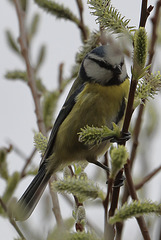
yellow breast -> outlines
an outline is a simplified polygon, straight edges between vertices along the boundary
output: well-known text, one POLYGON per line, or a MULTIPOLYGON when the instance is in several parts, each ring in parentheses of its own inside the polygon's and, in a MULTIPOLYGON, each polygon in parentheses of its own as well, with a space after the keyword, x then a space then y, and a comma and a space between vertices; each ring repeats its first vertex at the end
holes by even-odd
MULTIPOLYGON (((86 84, 86 85, 83 91, 78 95, 77 100, 76 106, 75 108, 80 110, 82 117, 84 114, 84 118, 88 118, 89 115, 88 123, 85 124, 90 124, 98 126, 98 127, 106 124, 109 128, 113 120, 114 122, 117 115, 120 110, 120 108, 123 99, 128 97, 129 87, 129 79, 126 79, 123 83, 119 85, 107 86, 103 86, 99 84, 94 83, 92 84, 86 84)), ((83 122, 83 117, 82 120, 83 122)))
POLYGON ((112 122, 115 121, 117 115, 120 109, 121 104, 123 99, 127 98, 128 94, 129 86, 129 81, 127 78, 123 83, 119 85, 109 86, 102 86, 96 83, 92 84, 86 84, 82 92, 77 96, 76 103, 73 108, 69 114, 63 122, 60 127, 57 134, 56 145, 56 150, 60 153, 62 158, 66 156, 71 152, 70 158, 76 157, 80 157, 80 151, 83 155, 87 148, 83 144, 78 141, 78 132, 80 132, 80 129, 86 126, 86 125, 98 127, 102 127, 103 125, 107 125, 108 127, 112 127, 112 122))

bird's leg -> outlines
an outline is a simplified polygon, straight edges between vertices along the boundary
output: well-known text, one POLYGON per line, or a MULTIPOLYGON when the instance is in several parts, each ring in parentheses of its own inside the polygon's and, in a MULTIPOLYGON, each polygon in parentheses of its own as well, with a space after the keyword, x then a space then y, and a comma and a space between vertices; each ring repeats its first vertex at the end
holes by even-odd
POLYGON ((125 178, 123 174, 121 177, 115 179, 113 188, 117 188, 123 186, 124 184, 124 182, 126 178, 125 178))
POLYGON ((100 162, 94 159, 95 160, 91 159, 87 159, 87 161, 96 165, 107 171, 109 173, 110 170, 108 169, 110 168, 100 162))

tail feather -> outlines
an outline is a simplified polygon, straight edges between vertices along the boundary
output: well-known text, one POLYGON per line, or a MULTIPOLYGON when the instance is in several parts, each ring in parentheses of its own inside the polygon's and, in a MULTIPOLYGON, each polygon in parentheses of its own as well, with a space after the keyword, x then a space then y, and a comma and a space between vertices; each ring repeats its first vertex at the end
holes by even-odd
POLYGON ((15 218, 19 221, 23 221, 27 219, 31 214, 35 208, 38 202, 46 187, 51 175, 50 174, 46 174, 45 163, 39 170, 38 174, 35 177, 26 190, 20 199, 17 204, 15 218))

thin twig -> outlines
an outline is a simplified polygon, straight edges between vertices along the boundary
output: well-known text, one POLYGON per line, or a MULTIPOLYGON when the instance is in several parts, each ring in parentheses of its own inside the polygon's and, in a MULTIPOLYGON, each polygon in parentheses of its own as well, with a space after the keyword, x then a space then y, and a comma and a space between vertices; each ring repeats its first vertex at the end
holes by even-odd
POLYGON ((161 169, 161 166, 159 166, 159 167, 153 170, 153 171, 143 178, 141 182, 135 185, 135 189, 138 190, 144 186, 144 184, 146 184, 150 179, 151 181, 151 178, 155 176, 161 169))
POLYGON ((139 26, 142 27, 144 27, 146 23, 147 19, 150 14, 150 13, 153 9, 153 7, 151 4, 147 9, 147 4, 148 0, 142 0, 141 15, 140 22, 139 26))
MULTIPOLYGON (((108 181, 107 188, 107 192, 105 200, 103 201, 104 213, 104 227, 105 231, 104 229, 105 238, 106 240, 106 235, 107 231, 109 235, 109 231, 107 230, 108 226, 108 215, 107 217, 108 212, 109 200, 109 195, 111 194, 112 190, 112 184, 111 180, 109 183, 109 174, 106 170, 106 173, 108 181), (111 188, 108 186, 111 185, 111 188)), ((104 156, 104 165, 106 166, 110 165, 108 163, 108 158, 107 151, 104 156)))
MULTIPOLYGON (((99 226, 99 225, 94 224, 91 220, 87 218, 86 221, 88 222, 86 223, 88 227, 96 232, 98 236, 102 237, 103 233, 100 229, 99 226)), ((70 199, 69 194, 65 193, 61 193, 62 196, 65 200, 70 206, 71 207, 73 208, 73 202, 71 198, 70 199)))
MULTIPOLYGON (((77 221, 75 225, 76 231, 79 232, 80 230, 80 232, 84 231, 84 225, 79 221, 77 221)), ((81 202, 79 202, 79 200, 77 196, 75 195, 73 195, 75 202, 75 204, 78 210, 78 207, 83 206, 83 203, 81 202)), ((70 169, 72 177, 73 176, 75 176, 75 174, 70 164, 68 167, 70 169)))
POLYGON ((138 141, 139 143, 138 139, 141 128, 142 119, 144 108, 144 104, 141 104, 139 107, 138 116, 136 120, 134 129, 133 134, 133 143, 131 152, 130 157, 130 166, 131 170, 132 168, 136 154, 137 149, 138 145, 138 141))
POLYGON ((52 190, 52 185, 53 179, 55 182, 56 178, 56 176, 57 175, 53 174, 49 181, 49 187, 51 198, 52 198, 53 208, 52 208, 58 225, 59 226, 64 228, 64 224, 63 219, 61 213, 59 202, 57 193, 52 190))
MULTIPOLYGON (((107 193, 105 200, 103 202, 104 210, 105 214, 104 219, 105 223, 104 221, 104 238, 107 239, 107 235, 109 240, 110 238, 113 239, 114 237, 114 231, 113 226, 111 226, 108 222, 108 209, 110 196, 112 193, 113 179, 109 178, 108 180, 107 193)), ((109 211, 109 215, 110 217, 110 213, 109 211)))
POLYGON ((26 159, 26 155, 25 154, 20 148, 15 145, 15 143, 14 143, 10 140, 6 141, 11 145, 13 150, 20 158, 25 160, 26 159))
MULTIPOLYGON (((128 132, 128 130, 130 123, 133 111, 133 105, 136 87, 137 85, 137 81, 134 79, 132 79, 130 87, 129 96, 126 110, 124 123, 123 125, 122 132, 128 132)), ((125 164, 124 168, 127 181, 128 188, 131 196, 133 200, 137 200, 138 199, 132 179, 129 163, 128 163, 126 164, 125 164)), ((138 223, 140 227, 140 229, 145 240, 150 240, 150 237, 143 217, 142 216, 137 218, 138 223)), ((149 15, 147 13, 147 0, 143 0, 142 3, 141 18, 140 23, 142 27, 145 27, 146 22, 149 15)), ((122 229, 119 224, 117 229, 118 233, 118 235, 122 235, 121 234, 122 229)), ((125 142, 123 142, 122 145, 125 145, 125 142)), ((112 201, 114 199, 113 197, 112 201)), ((115 207, 117 207, 116 205, 115 207)), ((114 190, 115 192, 115 189, 114 190)))
POLYGON ((31 65, 30 62, 28 48, 27 40, 27 36, 25 24, 25 13, 22 9, 18 0, 14 0, 14 1, 19 22, 19 33, 20 31, 19 41, 21 49, 21 52, 25 62, 27 71, 28 83, 30 89, 32 94, 35 106, 35 111, 37 119, 37 124, 40 132, 45 136, 47 135, 46 132, 45 126, 43 121, 43 117, 41 108, 39 95, 37 90, 36 85, 34 70, 31 65))
MULTIPOLYGON (((129 192, 133 200, 138 200, 138 199, 135 188, 133 183, 131 174, 129 165, 129 161, 128 160, 127 164, 125 164, 124 168, 127 181, 129 192)), ((149 240, 151 239, 149 234, 148 229, 145 222, 144 218, 141 216, 139 217, 136 218, 136 219, 138 223, 143 236, 145 240, 149 240)))
POLYGON ((84 8, 83 10, 83 5, 82 0, 76 0, 79 12, 80 18, 79 27, 81 31, 83 38, 84 41, 88 39, 88 32, 86 26, 84 25, 83 12, 84 8))
POLYGON ((63 82, 63 73, 64 63, 60 63, 59 68, 59 74, 58 78, 59 90, 62 92, 61 86, 63 82))
POLYGON ((31 162, 37 150, 38 149, 34 148, 30 155, 26 160, 21 172, 21 175, 20 175, 22 179, 26 174, 25 172, 28 166, 31 162))
POLYGON ((7 215, 10 222, 17 232, 21 238, 21 239, 25 240, 25 238, 23 234, 20 230, 15 221, 10 215, 6 206, 2 199, 0 197, 0 203, 3 209, 7 215))
POLYGON ((150 45, 149 54, 149 60, 148 64, 151 64, 152 63, 155 51, 155 47, 157 39, 157 29, 158 23, 160 16, 161 0, 158 0, 156 5, 155 10, 154 16, 151 20, 153 26, 152 27, 152 32, 151 36, 152 36, 150 45))
MULTIPOLYGON (((36 87, 36 83, 35 79, 34 72, 33 68, 30 63, 28 47, 27 41, 27 37, 25 23, 25 14, 20 5, 20 3, 18 0, 14 0, 14 3, 15 5, 18 18, 19 26, 19 30, 20 34, 19 41, 23 58, 24 58, 26 66, 28 79, 28 85, 31 91, 33 98, 35 106, 35 111, 37 120, 37 124, 40 132, 45 136, 47 136, 47 133, 45 127, 45 123, 44 125, 42 110, 40 102, 40 98, 36 87)), ((57 211, 54 211, 56 219, 56 220, 60 219, 61 214, 60 212, 60 208, 57 200, 56 202, 53 202, 55 210, 57 207, 57 211)), ((57 193, 53 193, 56 195, 57 195, 57 193)), ((53 201, 53 197, 52 195, 52 199, 53 201)), ((59 220, 57 223, 59 224, 59 220)))

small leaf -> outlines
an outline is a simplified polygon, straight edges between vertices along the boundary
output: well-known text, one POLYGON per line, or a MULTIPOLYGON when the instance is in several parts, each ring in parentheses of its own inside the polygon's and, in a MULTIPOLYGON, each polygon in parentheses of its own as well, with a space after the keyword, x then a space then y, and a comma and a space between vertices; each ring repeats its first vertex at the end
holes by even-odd
POLYGON ((28 33, 29 36, 30 41, 35 35, 37 31, 40 18, 41 17, 37 14, 36 13, 33 17, 33 18, 31 22, 31 26, 29 30, 29 35, 28 33))
POLYGON ((8 181, 7 186, 3 195, 2 200, 5 202, 3 203, 7 203, 10 199, 12 197, 13 193, 15 190, 19 181, 20 177, 19 173, 17 172, 16 172, 10 177, 9 177, 8 181))
POLYGON ((6 32, 7 41, 10 47, 16 54, 20 55, 20 52, 19 47, 12 34, 8 29, 6 32))
POLYGON ((42 93, 45 93, 47 90, 44 84, 43 84, 41 79, 39 78, 37 79, 36 80, 36 86, 38 90, 42 93))
POLYGON ((46 1, 40 0, 35 0, 35 3, 39 5, 38 6, 44 9, 45 10, 58 18, 62 18, 68 20, 69 20, 77 24, 78 26, 80 21, 79 20, 73 13, 69 8, 64 7, 64 5, 63 4, 59 4, 54 1, 49 1, 51 0, 46 1))
POLYGON ((24 71, 19 70, 15 70, 13 71, 9 71, 5 74, 5 78, 11 80, 23 80, 23 81, 27 82, 27 73, 24 71))
POLYGON ((20 0, 20 3, 22 8, 25 13, 27 10, 28 4, 27 6, 28 2, 27 0, 20 0))
POLYGON ((7 165, 6 159, 7 157, 7 150, 4 148, 0 148, 0 174, 3 179, 8 180, 9 176, 7 165))
POLYGON ((35 69, 36 73, 42 64, 45 58, 46 52, 46 47, 43 45, 42 45, 39 52, 37 62, 35 69))
POLYGON ((53 114, 55 110, 58 98, 60 94, 60 92, 58 91, 54 91, 52 92, 46 92, 44 96, 43 105, 43 117, 45 125, 47 129, 51 127, 52 126, 53 114))

